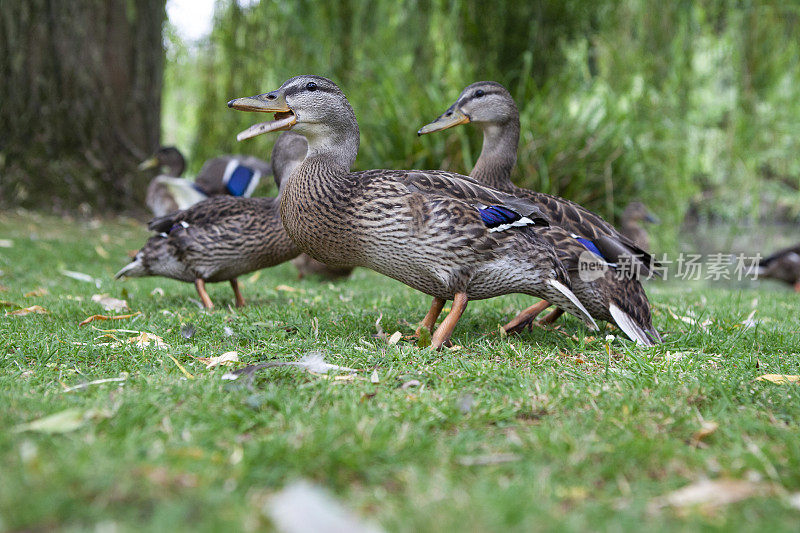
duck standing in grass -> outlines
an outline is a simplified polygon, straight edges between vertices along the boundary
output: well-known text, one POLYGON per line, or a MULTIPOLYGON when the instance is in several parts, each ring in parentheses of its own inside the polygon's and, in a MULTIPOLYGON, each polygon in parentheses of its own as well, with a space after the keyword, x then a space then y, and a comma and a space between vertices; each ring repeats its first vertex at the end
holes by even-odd
MULTIPOLYGON (((651 263, 651 257, 639 246, 597 215, 566 199, 532 191, 515 186, 509 177, 516 163, 520 131, 519 114, 514 100, 505 88, 497 82, 476 82, 463 90, 457 100, 444 114, 418 131, 420 135, 442 130, 461 124, 474 123, 483 130, 484 138, 481 154, 470 175, 481 183, 529 200, 538 206, 552 226, 538 230, 539 234, 553 246, 569 272, 573 290, 594 318, 613 322, 638 344, 649 346, 661 340, 652 324, 649 302, 641 284, 634 275, 617 276, 615 269, 620 262, 637 263, 647 273, 651 263), (580 270, 590 264, 596 264, 599 269, 594 273, 580 270)), ((545 300, 527 309, 504 327, 509 332, 516 332, 530 326, 537 316, 551 304, 545 300)), ((564 312, 557 308, 542 320, 546 323, 553 322, 564 312)))
MULTIPOLYGON (((206 283, 229 281, 234 291, 236 307, 241 307, 245 304, 236 278, 250 272, 282 263, 296 257, 300 252, 286 232, 280 220, 280 190, 278 197, 241 198, 230 196, 215 196, 202 201, 189 208, 155 218, 149 224, 149 230, 156 232, 137 253, 132 262, 118 272, 114 278, 128 277, 161 276, 182 281, 194 283, 203 306, 208 309, 214 308, 206 289, 206 283)), ((272 156, 275 176, 280 176, 296 155, 297 135, 285 134, 280 137, 274 146, 272 156)))
POLYGON ((224 195, 250 197, 257 186, 262 175, 269 175, 272 171, 269 163, 252 156, 234 155, 224 155, 207 160, 193 181, 181 177, 186 167, 185 159, 176 147, 161 147, 155 154, 139 165, 139 170, 159 169, 160 174, 149 183, 145 202, 155 216, 162 216, 180 209, 185 209, 211 196, 224 195))
POLYGON ((447 342, 469 301, 518 292, 550 299, 594 328, 593 320, 569 288, 568 276, 551 245, 538 236, 535 229, 548 223, 538 207, 529 201, 484 186, 467 176, 441 171, 393 170, 349 171, 358 153, 360 138, 355 114, 342 91, 332 81, 320 76, 307 75, 290 78, 276 91, 229 101, 228 106, 237 110, 275 113, 274 120, 254 125, 237 136, 241 140, 272 131, 291 129, 305 136, 309 144, 305 160, 285 181, 281 201, 281 216, 288 233, 302 250, 321 262, 336 266, 364 266, 395 279, 435 298, 422 324, 431 330, 447 299, 453 301, 452 309, 432 335, 432 346, 437 349, 447 342))
POLYGON ((760 261, 756 271, 759 278, 769 278, 784 282, 792 286, 795 292, 800 293, 800 244, 782 249, 765 258, 760 261))

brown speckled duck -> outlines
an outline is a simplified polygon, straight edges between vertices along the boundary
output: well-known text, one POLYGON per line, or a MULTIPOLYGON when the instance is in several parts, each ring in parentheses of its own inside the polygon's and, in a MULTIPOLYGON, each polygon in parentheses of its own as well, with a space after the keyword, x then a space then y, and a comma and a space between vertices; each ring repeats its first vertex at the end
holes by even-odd
MULTIPOLYGON (((482 152, 470 175, 483 183, 528 199, 536 204, 550 221, 551 226, 538 231, 555 249, 570 275, 573 290, 595 319, 613 322, 638 344, 649 346, 661 340, 652 324, 649 302, 641 284, 628 268, 627 272, 616 271, 617 263, 627 256, 638 263, 643 258, 642 270, 646 272, 651 260, 641 248, 600 217, 575 203, 561 198, 520 188, 511 182, 510 176, 516 160, 520 129, 518 112, 512 97, 503 86, 495 82, 477 82, 465 88, 457 100, 444 114, 418 131, 420 135, 445 129, 461 124, 474 123, 483 130, 484 138, 482 152)), ((527 309, 504 327, 508 332, 516 332, 530 326, 532 322, 551 303, 543 301, 527 309)), ((555 309, 542 322, 553 322, 563 311, 555 309)))
POLYGON ((185 159, 176 147, 161 147, 154 155, 139 165, 140 170, 158 168, 160 173, 148 186, 146 203, 155 216, 162 216, 179 209, 185 209, 198 202, 212 196, 223 195, 250 197, 257 186, 262 175, 269 175, 271 171, 270 164, 253 156, 233 155, 224 155, 207 160, 193 181, 181 177, 186 167, 185 159))
POLYGON ((432 346, 439 349, 449 339, 469 300, 487 298, 517 292, 550 299, 594 328, 594 321, 569 288, 569 277, 551 245, 539 237, 535 229, 548 223, 534 203, 484 186, 467 176, 441 171, 395 170, 350 171, 359 149, 359 128, 353 111, 343 92, 332 81, 320 76, 307 75, 290 78, 276 91, 229 101, 228 106, 239 110, 275 113, 274 120, 255 125, 238 135, 240 140, 273 131, 291 129, 305 136, 309 144, 306 159, 286 180, 281 200, 281 214, 286 231, 302 250, 318 260, 331 265, 367 267, 434 297, 434 303, 422 323, 432 329, 446 300, 453 300, 452 309, 432 335, 432 346))
MULTIPOLYGON (((278 154, 272 153, 272 170, 275 181, 280 189, 281 183, 304 161, 307 151, 307 140, 301 135, 294 132, 284 132, 282 136, 283 148, 278 154)), ((331 267, 303 253, 291 261, 292 265, 297 269, 300 279, 310 275, 321 277, 330 280, 342 279, 348 277, 353 269, 349 267, 331 267)))
POLYGON ((784 282, 792 286, 795 292, 800 293, 800 244, 782 249, 765 258, 760 261, 757 270, 757 274, 759 278, 769 278, 784 282))
MULTIPOLYGON (((229 281, 233 289, 237 308, 245 305, 236 279, 243 274, 285 262, 297 256, 299 251, 284 229, 280 217, 280 192, 277 198, 242 198, 230 196, 214 196, 185 209, 152 220, 148 228, 157 233, 147 241, 131 262, 117 273, 115 278, 128 277, 161 276, 187 282, 193 282, 204 307, 213 309, 213 304, 205 288, 205 283, 229 281)), ((291 151, 294 141, 291 134, 278 139, 273 150, 273 158, 281 161, 283 149, 291 151)))

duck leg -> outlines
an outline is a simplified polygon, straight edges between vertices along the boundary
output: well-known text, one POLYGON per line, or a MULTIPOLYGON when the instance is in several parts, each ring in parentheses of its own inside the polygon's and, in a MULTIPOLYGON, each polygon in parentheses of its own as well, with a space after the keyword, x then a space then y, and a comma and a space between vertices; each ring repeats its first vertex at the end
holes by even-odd
POLYGON ((796 292, 800 293, 800 279, 798 279, 795 283, 793 287, 795 292, 796 292))
POLYGON ((205 288, 205 281, 198 277, 195 281, 195 286, 198 294, 203 304, 206 309, 212 309, 214 306, 205 288))
POLYGON ((562 309, 557 308, 552 311, 543 318, 540 322, 542 324, 551 324, 557 320, 564 312, 562 309))
POLYGON ((433 334, 431 342, 431 347, 437 350, 441 349, 442 345, 449 339, 456 325, 467 306, 468 300, 466 293, 455 293, 451 310, 433 334))
POLYGON ((543 300, 524 310, 502 328, 508 333, 518 333, 523 331, 528 327, 532 325, 534 320, 551 304, 547 301, 543 300))
POLYGON ((446 301, 444 299, 434 298, 430 308, 415 332, 416 337, 420 337, 420 332, 423 327, 427 328, 429 331, 433 331, 436 321, 441 313, 446 301))
POLYGON ((237 308, 243 307, 245 306, 245 302, 239 288, 238 280, 236 278, 229 280, 235 296, 235 304, 237 308))

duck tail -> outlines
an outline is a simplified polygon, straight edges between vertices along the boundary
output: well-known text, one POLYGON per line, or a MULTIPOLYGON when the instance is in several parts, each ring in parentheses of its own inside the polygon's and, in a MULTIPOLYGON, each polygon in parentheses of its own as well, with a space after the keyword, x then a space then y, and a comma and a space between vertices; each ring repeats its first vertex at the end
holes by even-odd
POLYGON ((629 314, 613 303, 609 307, 609 311, 614 320, 615 324, 633 341, 642 346, 652 346, 661 341, 657 331, 651 326, 648 328, 642 326, 629 314))
POLYGON ((148 275, 148 273, 142 259, 142 255, 140 251, 133 260, 115 274, 114 279, 119 279, 122 277, 143 277, 148 275))
POLYGON ((548 300, 579 318, 583 320, 586 325, 593 331, 598 330, 597 324, 583 305, 578 299, 576 295, 564 284, 557 280, 551 278, 546 281, 551 287, 557 291, 554 299, 551 295, 548 300), (567 301, 563 301, 565 297, 567 301))

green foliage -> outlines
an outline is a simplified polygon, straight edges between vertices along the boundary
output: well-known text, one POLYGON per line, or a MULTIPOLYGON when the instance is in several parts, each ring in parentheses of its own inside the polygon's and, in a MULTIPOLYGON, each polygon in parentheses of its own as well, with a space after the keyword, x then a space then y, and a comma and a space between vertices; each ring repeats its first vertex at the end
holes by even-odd
POLYGON ((271 530, 264 511, 268 497, 299 477, 330 488, 349 507, 392 531, 602 531, 796 530, 800 487, 799 386, 755 381, 762 373, 800 374, 800 325, 795 294, 773 283, 744 291, 742 286, 649 285, 657 326, 666 336, 667 345, 641 350, 618 338, 607 342, 608 330, 590 338, 577 319, 563 318, 559 331, 539 329, 520 336, 499 336, 496 328, 532 301, 522 295, 470 303, 452 339, 462 349, 431 352, 404 340, 393 346, 374 336, 378 317, 385 332, 411 334, 430 299, 392 280, 360 268, 351 279, 333 284, 298 278, 288 264, 241 279, 248 308, 229 310, 232 294, 226 283, 208 286, 218 309, 205 313, 188 300, 196 296, 192 285, 154 277, 117 283, 111 277, 148 235, 139 223, 107 220, 100 223, 43 217, 0 215, 0 234, 12 244, 0 249, 0 299, 23 306, 40 305, 50 313, 8 317, 0 307, 0 530, 241 531, 271 530), (208 369, 196 358, 218 356, 235 349, 243 362, 296 361, 311 350, 323 350, 327 362, 361 370, 352 381, 308 374, 289 368, 264 369, 250 384, 221 379, 230 368, 208 369), (764 488, 756 497, 724 507, 651 508, 659 497, 706 477, 748 481, 764 488), (77 326, 82 319, 104 311, 90 297, 102 292, 128 301, 136 317, 77 326), (113 344, 137 331, 160 335, 167 346, 162 349, 113 344), (100 287, 61 275, 60 269, 82 272, 100 280, 100 287), (705 422, 717 422, 718 429, 698 443, 692 438, 705 422), (707 328, 672 317, 689 315, 692 309, 707 328), (756 299, 756 327, 742 327, 756 299), (61 413, 44 428, 24 424, 61 413), (420 387, 401 387, 414 379, 420 387))
POLYGON ((449 2, 395 1, 286 2, 267 0, 245 7, 234 1, 220 1, 210 41, 168 67, 167 109, 189 113, 179 105, 186 102, 192 111, 181 137, 193 137, 194 167, 223 150, 268 155, 272 140, 264 138, 237 145, 234 134, 252 124, 254 116, 228 111, 226 100, 273 89, 290 76, 312 72, 330 77, 342 87, 356 111, 363 137, 357 168, 445 168, 468 173, 480 150, 481 136, 469 126, 418 139, 414 132, 446 109, 465 85, 484 78, 499 81, 511 90, 521 110, 522 136, 515 179, 518 184, 574 199, 613 220, 631 199, 642 199, 662 218, 662 245, 673 238, 687 210, 697 219, 754 220, 765 214, 797 217, 796 203, 800 183, 800 57, 800 9, 796 3, 703 1, 651 2, 643 0, 585 2, 581 1, 493 2, 490 9, 482 2, 467 0, 449 2), (200 94, 185 95, 188 86, 200 94), (175 100, 177 90, 186 96, 175 100))

